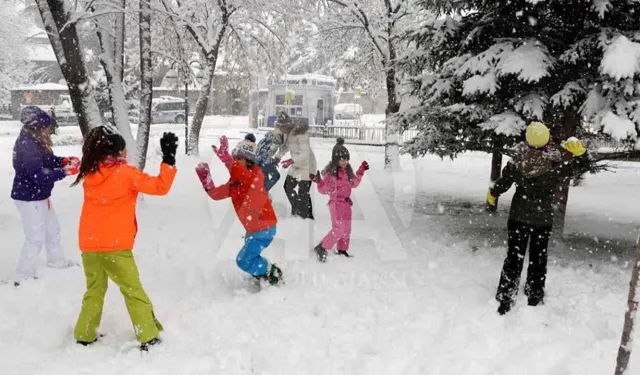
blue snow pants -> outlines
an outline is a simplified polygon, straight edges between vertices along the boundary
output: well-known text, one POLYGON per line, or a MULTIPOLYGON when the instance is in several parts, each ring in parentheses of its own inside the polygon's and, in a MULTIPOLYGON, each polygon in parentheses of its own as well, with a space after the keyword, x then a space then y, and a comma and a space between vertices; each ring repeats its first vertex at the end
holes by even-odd
POLYGON ((261 277, 267 275, 267 261, 261 256, 261 252, 270 245, 274 238, 276 233, 276 225, 262 231, 250 233, 246 233, 245 238, 245 244, 237 256, 236 261, 239 268, 253 276, 261 277))
POLYGON ((280 179, 280 175, 277 164, 272 163, 268 162, 269 163, 264 163, 260 165, 262 171, 264 176, 265 190, 270 191, 280 179))

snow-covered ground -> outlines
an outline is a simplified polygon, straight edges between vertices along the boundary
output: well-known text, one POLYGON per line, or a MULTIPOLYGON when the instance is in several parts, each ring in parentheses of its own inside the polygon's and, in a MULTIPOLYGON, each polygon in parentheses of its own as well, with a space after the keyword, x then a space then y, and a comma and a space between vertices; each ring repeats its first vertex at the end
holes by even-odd
MULTIPOLYGON (((515 308, 505 317, 498 316, 493 298, 505 252, 507 210, 512 191, 501 200, 499 214, 492 218, 483 212, 490 160, 485 154, 467 154, 452 162, 430 157, 414 161, 403 157, 403 171, 391 175, 384 172, 382 147, 350 146, 353 164, 366 159, 373 166, 355 193, 352 259, 331 257, 326 265, 317 263, 308 250, 326 233, 330 220, 325 197, 314 194, 316 222, 290 218, 281 182, 272 190, 279 221, 277 239, 264 254, 283 268, 288 283, 253 295, 245 291, 246 280, 233 262, 242 242, 242 231, 229 202, 213 202, 206 197, 193 170, 198 161, 211 161, 215 181, 222 184, 228 176, 207 145, 225 133, 233 144, 247 131, 246 118, 207 118, 199 157, 178 156, 179 173, 172 191, 165 197, 145 197, 138 209, 139 232, 135 252, 143 283, 164 326, 164 344, 147 355, 123 349, 135 339, 122 298, 113 284, 107 295, 101 330, 107 337, 89 348, 75 346, 72 334, 85 286, 81 267, 60 271, 41 267, 42 278, 18 287, 0 285, 0 374, 426 374, 521 375, 612 374, 621 332, 640 200, 636 199, 640 178, 640 164, 614 163, 615 171, 587 176, 583 186, 571 189, 566 236, 556 238, 550 256, 546 305, 534 308, 526 306, 526 299, 520 294, 515 308)), ((9 195, 13 173, 10 164, 11 150, 19 125, 0 122, 0 217, 0 279, 11 276, 23 239, 19 217, 9 195)), ((80 187, 70 188, 71 179, 58 183, 53 196, 68 257, 78 261, 77 229, 83 192, 80 187)), ((154 125, 146 171, 156 173, 161 158, 157 142, 163 131, 173 130, 184 140, 181 125, 154 125)), ((62 128, 55 150, 59 155, 79 154, 79 134, 76 128, 62 128)), ((312 144, 321 166, 329 160, 333 140, 313 139, 312 144)), ((640 373, 640 345, 635 345, 630 374, 640 373)))

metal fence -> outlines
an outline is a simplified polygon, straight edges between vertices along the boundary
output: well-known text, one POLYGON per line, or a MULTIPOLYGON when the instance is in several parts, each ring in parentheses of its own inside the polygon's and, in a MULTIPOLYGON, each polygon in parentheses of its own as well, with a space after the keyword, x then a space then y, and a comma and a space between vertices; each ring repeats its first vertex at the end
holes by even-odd
MULTIPOLYGON (((375 145, 385 145, 385 131, 384 127, 373 127, 353 126, 331 125, 327 126, 319 125, 311 125, 311 137, 328 138, 336 138, 341 137, 346 140, 357 141, 357 143, 363 143, 375 145)), ((415 137, 418 132, 416 129, 411 129, 403 132, 400 136, 399 142, 402 144, 415 137)))

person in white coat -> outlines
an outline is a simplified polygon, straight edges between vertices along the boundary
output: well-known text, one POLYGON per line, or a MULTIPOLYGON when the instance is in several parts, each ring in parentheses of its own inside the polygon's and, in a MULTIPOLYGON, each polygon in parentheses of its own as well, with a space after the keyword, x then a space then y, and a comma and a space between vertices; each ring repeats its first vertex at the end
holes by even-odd
POLYGON ((317 168, 315 155, 310 145, 309 125, 297 122, 287 138, 285 148, 290 152, 291 158, 282 162, 282 166, 289 169, 284 185, 284 189, 292 208, 292 215, 307 219, 314 219, 313 214, 312 202, 310 194, 311 182, 309 175, 316 172, 317 168))

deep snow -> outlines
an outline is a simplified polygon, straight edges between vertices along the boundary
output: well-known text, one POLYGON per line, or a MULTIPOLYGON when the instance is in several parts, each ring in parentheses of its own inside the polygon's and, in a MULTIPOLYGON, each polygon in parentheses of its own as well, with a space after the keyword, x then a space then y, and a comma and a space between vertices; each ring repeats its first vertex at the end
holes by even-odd
MULTIPOLYGON (((166 197, 145 197, 138 209, 139 232, 135 252, 144 285, 165 328, 165 343, 147 355, 125 350, 135 338, 119 291, 111 284, 105 305, 101 331, 107 335, 101 343, 89 348, 75 346, 71 335, 85 286, 82 269, 50 270, 41 265, 41 280, 25 283, 19 288, 0 284, 0 374, 302 374, 612 374, 622 326, 640 200, 635 199, 640 181, 640 166, 634 163, 615 163, 615 171, 587 177, 583 186, 571 189, 566 236, 557 238, 551 251, 546 306, 530 308, 521 294, 509 316, 499 318, 493 298, 505 252, 507 210, 512 191, 501 199, 499 214, 492 218, 483 212, 490 158, 483 154, 467 154, 452 162, 429 158, 414 161, 403 157, 403 171, 390 176, 382 170, 383 154, 381 147, 349 146, 354 164, 366 159, 373 166, 354 195, 353 259, 331 257, 326 265, 315 262, 309 251, 330 227, 326 199, 314 193, 316 222, 290 218, 281 182, 272 190, 279 221, 277 239, 265 254, 283 268, 288 283, 280 288, 269 288, 257 295, 246 293, 244 277, 233 262, 242 242, 242 231, 229 202, 213 202, 205 195, 193 170, 199 161, 211 161, 215 183, 224 183, 228 175, 207 146, 226 133, 233 144, 244 135, 246 118, 209 118, 203 130, 202 157, 177 156, 179 172, 172 192, 166 197)), ((3 243, 0 259, 0 279, 11 276, 23 239, 19 217, 9 195, 13 173, 9 162, 17 124, 0 123, 0 205, 0 237, 3 243)), ((78 262, 77 228, 82 200, 81 188, 69 188, 69 178, 55 188, 53 202, 60 221, 67 255, 78 262)), ((157 142, 163 130, 174 129, 183 142, 183 129, 178 125, 154 125, 146 171, 156 173, 161 158, 157 142)), ((320 166, 329 160, 332 140, 312 139, 320 166)), ((80 139, 76 129, 63 128, 57 142, 65 145, 80 139)), ((60 155, 78 154, 81 148, 77 144, 55 147, 60 155)), ((640 345, 636 344, 631 366, 640 367, 640 345)))

